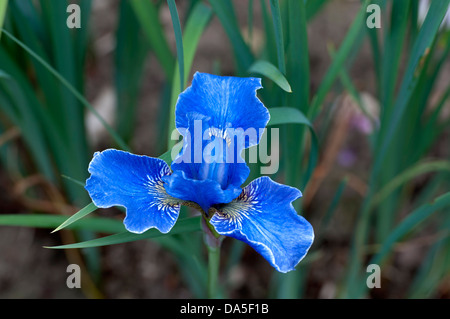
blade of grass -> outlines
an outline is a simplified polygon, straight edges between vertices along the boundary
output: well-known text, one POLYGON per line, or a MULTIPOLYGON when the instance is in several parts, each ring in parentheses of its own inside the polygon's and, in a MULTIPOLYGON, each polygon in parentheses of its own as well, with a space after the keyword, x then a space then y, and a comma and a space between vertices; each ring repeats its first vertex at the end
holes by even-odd
POLYGON ((447 217, 445 221, 441 226, 438 232, 444 235, 438 239, 429 250, 420 267, 409 288, 408 297, 413 299, 418 298, 433 298, 433 293, 441 282, 444 276, 448 273, 448 269, 450 269, 450 238, 449 234, 450 224, 450 218, 447 217))
POLYGON ((281 73, 284 75, 286 74, 285 53, 284 46, 283 33, 281 16, 279 4, 279 0, 270 0, 270 4, 275 34, 275 39, 277 51, 278 67, 281 73))
POLYGON ((359 38, 360 32, 365 32, 366 24, 365 26, 366 8, 370 1, 366 0, 362 5, 339 49, 335 55, 331 65, 322 81, 316 94, 313 99, 311 106, 308 113, 308 118, 313 119, 315 118, 326 96, 330 90, 335 80, 341 72, 349 55, 355 50, 355 44, 362 44, 355 40, 359 38))
MULTIPOLYGON (((450 193, 446 193, 438 198, 432 203, 423 205, 409 214, 391 233, 381 247, 378 253, 373 256, 369 263, 370 264, 376 264, 381 265, 387 257, 392 251, 392 247, 403 237, 410 232, 416 227, 421 224, 431 216, 437 212, 445 208, 450 206, 450 193)), ((361 298, 367 287, 364 280, 359 283, 359 288, 357 294, 361 298)))
POLYGON ((129 1, 123 0, 120 2, 119 23, 116 33, 115 68, 115 84, 117 100, 117 130, 120 136, 127 142, 131 141, 136 124, 136 115, 142 76, 144 71, 144 63, 150 48, 148 41, 142 38, 142 28, 129 1))
POLYGON ((431 2, 432 3, 426 19, 418 35, 409 60, 392 113, 387 123, 382 123, 381 128, 385 133, 380 132, 381 136, 378 140, 376 149, 374 153, 376 155, 372 169, 369 183, 370 187, 364 201, 358 218, 354 240, 351 252, 347 281, 345 286, 347 290, 344 294, 345 297, 352 297, 352 292, 356 291, 357 287, 361 280, 360 275, 361 265, 363 258, 363 248, 368 236, 368 230, 370 214, 370 209, 369 204, 379 177, 382 166, 387 157, 386 152, 389 147, 400 120, 403 116, 410 98, 417 84, 416 71, 421 59, 425 53, 427 49, 433 42, 450 1, 448 0, 431 2))
POLYGON ((1 30, 3 27, 4 19, 6 14, 8 2, 8 0, 0 0, 0 39, 1 37, 1 30))
POLYGON ((2 29, 4 34, 6 35, 40 63, 52 74, 83 104, 88 110, 92 112, 101 123, 111 136, 114 140, 123 150, 130 151, 127 145, 101 116, 95 109, 75 88, 60 74, 51 66, 45 61, 36 54, 23 43, 7 31, 2 29))
MULTIPOLYGON (((91 17, 92 0, 81 0, 79 3, 82 14, 80 19, 80 23, 82 27, 77 29, 74 35, 74 44, 76 64, 76 70, 80 70, 84 69, 86 56, 86 52, 88 51, 88 47, 90 32, 89 22, 91 17)), ((78 83, 77 87, 82 89, 84 81, 84 72, 76 72, 77 82, 78 83)))
POLYGON ((289 37, 290 41, 288 50, 287 51, 287 63, 288 67, 286 76, 292 87, 292 93, 288 98, 288 105, 297 106, 303 112, 307 112, 310 96, 310 68, 308 44, 307 22, 306 19, 305 6, 303 1, 290 0, 288 1, 289 9, 289 37))
POLYGON ((82 187, 83 189, 85 185, 83 182, 82 182, 78 180, 71 177, 65 175, 61 175, 61 177, 71 181, 72 182, 82 187))
POLYGON ((268 125, 269 126, 279 125, 284 124, 302 124, 308 126, 311 134, 311 148, 309 152, 309 156, 308 163, 306 170, 302 178, 300 188, 304 188, 306 184, 311 176, 318 159, 318 152, 319 146, 317 136, 315 132, 314 128, 311 123, 305 115, 299 110, 295 108, 289 107, 273 107, 269 108, 270 118, 268 125))
MULTIPOLYGON (((63 27, 66 23, 67 16, 66 12, 67 4, 63 1, 52 1, 40 0, 41 10, 44 17, 49 17, 49 19, 44 19, 47 25, 47 34, 49 35, 50 43, 49 49, 52 58, 51 62, 54 66, 55 71, 77 92, 81 92, 81 88, 77 86, 76 65, 74 45, 71 33, 69 28, 63 27)), ((70 88, 66 86, 61 81, 58 84, 58 90, 61 94, 61 103, 65 106, 60 108, 62 111, 62 118, 58 119, 64 123, 62 127, 68 141, 70 138, 69 148, 75 160, 82 166, 87 166, 88 162, 88 150, 86 135, 86 131, 84 125, 84 117, 83 108, 79 106, 79 102, 71 92, 70 88)))
POLYGON ((129 232, 124 232, 100 238, 78 243, 58 246, 46 247, 44 248, 58 249, 62 249, 85 248, 95 247, 118 244, 123 243, 146 239, 156 238, 169 235, 182 234, 180 233, 199 231, 201 230, 200 223, 200 217, 192 217, 179 220, 168 234, 164 234, 155 229, 151 229, 141 234, 137 234, 129 232))
POLYGON ((408 67, 403 77, 399 92, 393 108, 392 114, 386 122, 382 123, 381 131, 382 137, 379 141, 376 153, 377 154, 372 172, 373 176, 377 176, 383 162, 386 158, 386 152, 397 129, 399 123, 404 114, 411 96, 417 84, 418 79, 415 75, 420 64, 421 59, 426 53, 426 49, 430 47, 435 38, 442 20, 446 13, 450 0, 441 0, 432 2, 427 16, 414 44, 408 64, 408 67))
POLYGON ((67 227, 78 220, 97 210, 97 206, 93 203, 91 203, 86 206, 73 215, 51 232, 52 233, 56 232, 67 227))
MULTIPOLYGON (((0 226, 16 226, 21 227, 44 228, 53 229, 64 222, 67 218, 66 216, 58 215, 32 214, 0 214, 0 226)), ((67 229, 76 230, 87 230, 100 233, 107 233, 111 234, 124 232, 125 228, 122 221, 109 218, 97 217, 90 217, 71 224, 67 226, 67 229)))
POLYGON ((402 57, 403 44, 406 37, 406 32, 408 23, 409 3, 412 1, 406 0, 402 0, 398 1, 394 1, 392 6, 391 21, 390 27, 385 37, 385 47, 383 55, 381 74, 381 94, 382 116, 388 117, 390 113, 393 101, 399 70, 400 61, 402 57))
POLYGON ((372 208, 383 202, 386 197, 398 188, 403 185, 415 178, 426 173, 437 172, 445 171, 450 172, 450 161, 435 161, 431 162, 419 163, 406 170, 394 178, 377 192, 373 197, 370 206, 372 208))
MULTIPOLYGON (((287 2, 288 35, 289 43, 287 51, 287 64, 286 77, 291 84, 293 92, 286 97, 287 105, 294 106, 306 114, 309 107, 310 93, 310 69, 306 10, 304 1, 290 0, 287 2)), ((287 184, 298 187, 301 182, 301 177, 305 176, 302 170, 303 164, 308 158, 303 156, 305 139, 305 127, 287 127, 287 134, 288 136, 286 146, 284 150, 286 158, 286 169, 289 173, 287 177, 287 184), (290 147, 295 144, 297 147, 290 147)), ((304 180, 304 185, 306 185, 307 180, 304 180)))
POLYGON ((263 53, 264 57, 273 64, 277 63, 277 57, 274 32, 273 23, 270 16, 266 1, 264 0, 260 0, 260 4, 262 12, 262 16, 264 25, 265 41, 265 50, 263 53))
POLYGON ((171 17, 173 27, 175 36, 177 54, 178 68, 179 74, 180 88, 184 88, 184 81, 185 77, 184 74, 185 70, 184 61, 183 40, 181 27, 178 13, 176 5, 174 0, 167 0, 171 17))
MULTIPOLYGON (((51 54, 46 48, 49 41, 47 38, 49 37, 48 33, 44 31, 44 24, 36 7, 30 0, 25 0, 21 1, 14 1, 11 5, 11 16, 15 22, 18 34, 18 38, 24 43, 37 55, 46 61, 50 61, 49 54, 51 54)), ((30 61, 34 68, 36 79, 43 94, 47 113, 55 124, 58 130, 58 134, 67 141, 68 137, 64 125, 64 111, 61 107, 63 104, 62 91, 60 85, 55 77, 51 73, 46 70, 44 66, 35 59, 30 58, 30 61)), ((21 65, 22 61, 18 60, 18 65, 21 65)), ((13 53, 11 56, 14 57, 13 53)))
POLYGON ((169 46, 158 17, 158 11, 152 1, 132 0, 128 0, 133 8, 138 19, 148 39, 150 44, 168 79, 172 78, 174 70, 174 58, 169 46))
POLYGON ((230 11, 229 4, 226 4, 230 1, 214 0, 208 0, 220 21, 232 45, 235 56, 237 67, 237 74, 245 74, 253 62, 254 58, 249 47, 245 42, 239 29, 235 16, 230 11))
POLYGON ((252 64, 248 71, 250 73, 254 73, 262 75, 270 79, 276 83, 280 88, 287 92, 292 92, 291 86, 279 69, 269 62, 268 61, 258 60, 252 64))
POLYGON ((270 119, 267 126, 272 126, 286 124, 303 124, 313 128, 312 124, 310 122, 306 116, 299 110, 295 108, 291 107, 273 107, 269 108, 270 119))
MULTIPOLYGON (((4 111, 10 118, 16 126, 26 128, 21 130, 21 134, 34 160, 36 165, 42 174, 51 181, 55 181, 55 174, 51 162, 48 157, 48 144, 42 130, 40 123, 35 120, 36 114, 33 108, 33 103, 38 101, 31 101, 26 93, 21 90, 21 83, 16 82, 22 80, 20 77, 14 80, 14 76, 11 81, 3 81, 0 84, 0 90, 2 92, 0 109, 4 111)), ((7 59, 3 54, 3 50, 0 49, 0 58, 5 58, 3 61, 7 59)), ((14 74, 15 69, 8 69, 12 76, 16 75, 14 74)), ((7 67, 13 67, 12 64, 7 67)))
MULTIPOLYGON (((172 81, 172 91, 170 103, 168 130, 168 148, 171 149, 176 142, 171 140, 170 134, 175 130, 175 107, 178 96, 184 88, 179 86, 182 83, 186 83, 191 69, 197 47, 202 34, 211 19, 212 11, 210 8, 199 2, 193 9, 191 14, 187 21, 184 31, 183 39, 184 47, 184 65, 185 69, 183 73, 184 79, 181 80, 177 78, 181 76, 181 72, 175 72, 172 81)), ((180 69, 178 62, 176 65, 176 70, 180 69)))
MULTIPOLYGON (((450 207, 450 193, 447 193, 437 198, 433 203, 423 205, 412 212, 394 229, 386 240, 382 245, 378 253, 373 256, 369 263, 370 264, 374 264, 381 265, 387 257, 392 251, 392 247, 402 238, 416 227, 421 224, 431 216, 437 212, 449 207, 450 207)), ((367 288, 364 280, 358 284, 360 288, 358 293, 361 298, 363 293, 367 288)))
POLYGON ((7 73, 2 70, 0 70, 0 79, 5 80, 10 80, 11 78, 11 76, 7 73))
POLYGON ((328 0, 307 0, 305 6, 306 12, 306 16, 308 21, 314 18, 315 15, 322 9, 325 4, 327 4, 328 0))

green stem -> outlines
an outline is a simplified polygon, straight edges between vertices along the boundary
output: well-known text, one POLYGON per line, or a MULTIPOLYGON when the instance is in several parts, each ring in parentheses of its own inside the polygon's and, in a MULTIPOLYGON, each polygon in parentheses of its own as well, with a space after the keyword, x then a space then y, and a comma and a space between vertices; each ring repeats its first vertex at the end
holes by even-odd
POLYGON ((207 246, 208 252, 208 298, 217 298, 218 286, 218 280, 220 260, 220 246, 216 247, 207 246))

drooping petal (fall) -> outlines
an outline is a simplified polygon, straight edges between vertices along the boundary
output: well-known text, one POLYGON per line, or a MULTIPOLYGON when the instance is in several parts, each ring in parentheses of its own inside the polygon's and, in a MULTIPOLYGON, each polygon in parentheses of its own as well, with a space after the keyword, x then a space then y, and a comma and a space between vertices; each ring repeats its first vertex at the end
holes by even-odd
POLYGON ((162 177, 171 174, 169 166, 162 160, 145 156, 141 156, 118 150, 111 149, 95 153, 89 167, 90 177, 86 182, 86 188, 93 202, 97 207, 104 208, 115 206, 124 206, 126 210, 126 216, 124 220, 124 225, 129 232, 141 233, 151 228, 156 228, 163 233, 169 232, 178 218, 180 207, 179 200, 168 195, 163 185, 162 177))
POLYGON ((216 207, 217 211, 210 220, 217 233, 246 242, 265 258, 274 268, 283 273, 294 270, 296 265, 303 259, 313 242, 314 236, 313 228, 307 220, 297 214, 291 203, 301 196, 301 192, 295 188, 276 183, 268 177, 262 177, 255 180, 242 190, 241 195, 230 203, 216 207))

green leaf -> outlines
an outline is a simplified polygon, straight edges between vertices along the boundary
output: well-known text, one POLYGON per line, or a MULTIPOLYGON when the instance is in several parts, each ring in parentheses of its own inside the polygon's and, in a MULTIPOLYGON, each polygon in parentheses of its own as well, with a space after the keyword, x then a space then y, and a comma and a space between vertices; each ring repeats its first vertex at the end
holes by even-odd
POLYGON ((444 0, 440 1, 432 1, 427 16, 419 33, 412 49, 407 69, 403 77, 399 92, 388 121, 382 123, 380 135, 383 138, 379 139, 376 151, 377 156, 372 171, 372 178, 376 178, 379 174, 380 170, 385 159, 387 158, 386 153, 393 140, 393 137, 399 126, 399 124, 407 109, 408 103, 418 83, 418 79, 415 74, 420 65, 420 61, 425 54, 427 49, 431 46, 437 34, 440 25, 446 13, 450 0, 444 0))
POLYGON ((374 195, 370 206, 373 207, 382 202, 392 193, 402 185, 406 184, 409 181, 421 175, 428 173, 434 172, 445 171, 450 172, 450 161, 433 161, 431 162, 419 163, 410 168, 409 168, 391 180, 374 195))
POLYGON ((258 60, 249 68, 248 73, 256 73, 265 76, 273 81, 282 89, 287 92, 292 92, 291 87, 289 83, 279 69, 269 62, 268 61, 258 60))
POLYGON ((435 213, 445 208, 450 207, 450 192, 437 198, 434 202, 430 204, 426 204, 418 208, 409 214, 391 233, 384 243, 379 251, 372 259, 371 263, 381 264, 390 252, 392 252, 392 246, 396 243, 403 237, 410 232, 417 226, 422 223, 428 218, 435 213))
POLYGON ((0 70, 0 79, 10 79, 11 77, 10 75, 2 70, 0 70))
POLYGON ((236 60, 238 72, 236 73, 245 73, 254 61, 253 55, 249 47, 245 42, 239 29, 237 21, 235 16, 230 9, 231 1, 215 0, 209 0, 209 4, 210 3, 215 13, 219 19, 232 45, 234 52, 236 60))
MULTIPOLYGON (((66 216, 60 215, 30 214, 0 214, 0 226, 12 226, 53 229, 64 222, 67 218, 66 216)), ((122 221, 110 218, 96 217, 90 217, 85 219, 79 220, 75 223, 67 225, 66 229, 77 230, 85 230, 102 233, 117 233, 125 231, 125 229, 122 221)))
POLYGON ((314 118, 317 114, 319 108, 322 104, 335 81, 341 72, 349 55, 350 55, 358 43, 357 39, 361 32, 364 32, 366 25, 365 26, 366 8, 370 1, 365 0, 361 6, 361 7, 341 45, 334 57, 333 61, 321 83, 317 92, 314 98, 309 112, 310 118, 314 118))
POLYGON ((308 0, 305 5, 306 9, 306 16, 308 21, 312 19, 322 8, 329 0, 308 0))
POLYGON ((277 49, 278 67, 282 74, 286 74, 285 55, 284 46, 283 33, 281 17, 280 9, 278 0, 270 0, 271 12, 274 26, 275 36, 275 40, 277 49))
MULTIPOLYGON (((185 27, 183 37, 184 53, 184 67, 185 69, 183 73, 185 79, 180 79, 181 72, 174 72, 172 83, 172 88, 169 113, 170 112, 168 127, 169 127, 168 134, 168 142, 169 150, 176 142, 172 140, 170 135, 175 129, 175 107, 178 96, 185 87, 180 87, 180 83, 186 83, 188 75, 189 75, 197 47, 202 34, 205 28, 208 24, 212 15, 212 10, 200 2, 192 9, 192 10, 185 27)), ((180 66, 178 62, 176 65, 176 71, 178 71, 180 66)))
MULTIPOLYGON (((433 203, 423 205, 412 212, 394 229, 383 243, 379 252, 372 257, 368 264, 376 264, 381 265, 387 256, 393 251, 392 247, 402 238, 411 231, 430 217, 437 212, 449 207, 450 207, 450 193, 447 193, 437 198, 433 203)), ((354 297, 358 296, 361 297, 367 288, 364 280, 358 282, 358 291, 353 291, 354 297)))
POLYGON ((188 232, 201 231, 200 222, 200 216, 197 217, 185 218, 186 219, 179 220, 168 234, 164 234, 155 229, 151 229, 141 234, 137 234, 129 232, 128 231, 96 239, 78 243, 66 245, 47 247, 45 248, 58 249, 88 248, 124 243, 146 239, 157 238, 163 236, 179 234, 188 232))
POLYGON ((306 185, 312 175, 312 173, 317 163, 318 157, 318 148, 319 146, 317 136, 315 132, 314 128, 311 123, 301 111, 295 108, 289 107, 275 107, 273 108, 269 108, 270 118, 268 126, 284 124, 300 124, 308 126, 311 134, 311 149, 309 155, 308 165, 306 171, 303 176, 302 182, 302 186, 306 185))
POLYGON ((98 208, 94 203, 90 203, 79 211, 70 217, 55 229, 51 232, 53 233, 62 229, 65 228, 71 224, 84 217, 93 212, 98 208))
POLYGON ((114 61, 115 63, 114 76, 117 100, 117 112, 116 116, 117 122, 116 126, 119 134, 127 142, 131 141, 136 125, 136 121, 137 107, 139 99, 139 91, 142 83, 141 79, 144 72, 144 63, 151 47, 141 33, 142 29, 134 11, 128 0, 121 0, 119 10, 120 10, 118 27, 116 33, 116 45, 114 61))
POLYGON ((58 72, 44 60, 36 54, 27 46, 7 31, 2 29, 4 34, 8 36, 11 40, 17 44, 41 64, 63 84, 83 105, 94 114, 118 145, 124 150, 129 151, 129 149, 125 142, 118 135, 105 121, 92 105, 58 72))
POLYGON ((185 73, 183 46, 182 32, 178 13, 176 5, 174 0, 167 0, 172 21, 175 37, 177 54, 178 66, 179 74, 180 88, 184 88, 184 71, 185 73))
MULTIPOLYGON (((305 6, 303 2, 304 1, 288 0, 289 12, 289 37, 290 43, 287 52, 287 65, 286 76, 292 87, 293 94, 289 95, 287 100, 289 105, 295 106, 304 112, 306 112, 309 106, 310 92, 310 65, 308 47, 308 42, 307 23, 305 15, 305 6)), ((298 133, 297 129, 294 133, 298 133)))
POLYGON ((266 126, 273 126, 283 124, 303 124, 308 126, 312 128, 312 124, 310 122, 303 113, 299 110, 295 108, 291 107, 273 107, 268 109, 270 114, 270 118, 269 122, 266 126))
POLYGON ((174 59, 158 17, 158 11, 152 1, 133 0, 129 0, 134 10, 139 21, 140 22, 153 50, 165 73, 167 78, 172 78, 174 67, 174 59))
POLYGON ((6 14, 8 2, 8 0, 0 0, 0 38, 1 36, 1 29, 3 26, 4 18, 6 14))

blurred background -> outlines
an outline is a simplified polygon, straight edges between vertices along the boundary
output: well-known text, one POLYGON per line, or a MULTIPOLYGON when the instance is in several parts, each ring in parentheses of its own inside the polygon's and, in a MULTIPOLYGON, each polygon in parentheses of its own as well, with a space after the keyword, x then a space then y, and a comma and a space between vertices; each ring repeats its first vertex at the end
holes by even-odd
MULTIPOLYGON (((39 0, 0 0, 0 21, 4 29, 0 41, 0 298, 205 298, 206 260, 201 234, 195 233, 82 250, 51 250, 42 247, 88 240, 105 234, 87 229, 49 234, 64 219, 90 203, 89 196, 76 181, 85 182, 89 160, 95 151, 126 146, 135 153, 158 157, 173 145, 168 136, 173 128, 173 110, 183 77, 186 88, 196 71, 225 75, 263 77, 263 88, 257 93, 267 107, 289 106, 302 112, 308 125, 280 124, 280 171, 271 178, 302 190, 304 197, 295 204, 298 212, 310 221, 317 237, 308 255, 295 272, 284 275, 275 273, 268 263, 251 248, 232 239, 224 240, 220 279, 223 297, 238 298, 450 298, 450 199, 448 195, 450 183, 450 90, 450 15, 445 16, 448 0, 429 1, 289 0, 271 1, 175 0, 179 21, 166 1, 132 0, 85 0, 75 1, 39 0), (82 289, 68 289, 66 267, 73 262, 82 267, 82 289), (367 289, 367 266, 373 262, 381 266, 381 288, 367 289), (292 89, 291 94, 279 87, 271 69, 254 66, 259 60, 268 63, 285 77, 292 89), (381 28, 367 28, 367 4, 376 4, 380 10, 381 28), (80 5, 81 28, 67 29, 69 3, 80 5), (176 22, 180 21, 184 52, 183 74, 179 74, 179 43, 176 22), (93 107, 105 121, 101 123, 89 107, 93 107), (48 223, 41 216, 60 218, 48 223)), ((121 221, 124 215, 119 209, 97 210, 96 216, 121 221)), ((258 163, 251 170, 258 177, 258 163)))

